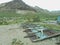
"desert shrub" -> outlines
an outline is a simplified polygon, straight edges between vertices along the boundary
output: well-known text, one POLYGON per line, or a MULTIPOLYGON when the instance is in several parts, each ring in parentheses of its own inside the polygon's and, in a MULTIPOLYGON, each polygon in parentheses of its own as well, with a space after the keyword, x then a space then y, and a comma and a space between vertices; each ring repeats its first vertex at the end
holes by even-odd
POLYGON ((11 44, 14 45, 23 45, 23 44, 20 40, 16 39, 13 39, 11 44))

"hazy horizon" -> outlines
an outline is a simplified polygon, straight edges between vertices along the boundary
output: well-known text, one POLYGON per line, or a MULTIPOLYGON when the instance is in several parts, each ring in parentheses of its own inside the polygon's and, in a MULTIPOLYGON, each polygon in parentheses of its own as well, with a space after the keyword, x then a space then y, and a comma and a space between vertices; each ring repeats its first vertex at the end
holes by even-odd
MULTIPOLYGON (((35 6, 39 6, 41 8, 46 9, 50 11, 60 10, 60 0, 44 0, 46 1, 42 0, 23 0, 25 3, 29 5, 34 7, 35 6)), ((0 4, 3 3, 11 1, 12 0, 0 0, 0 4)))

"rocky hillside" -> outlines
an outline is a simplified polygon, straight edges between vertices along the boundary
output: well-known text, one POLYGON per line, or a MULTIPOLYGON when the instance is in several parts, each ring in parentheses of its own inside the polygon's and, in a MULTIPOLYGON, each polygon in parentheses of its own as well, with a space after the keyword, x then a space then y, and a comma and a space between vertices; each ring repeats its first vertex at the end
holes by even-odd
POLYGON ((21 0, 13 0, 7 3, 1 4, 0 9, 3 10, 8 10, 6 9, 11 10, 9 9, 16 10, 16 9, 23 10, 27 10, 36 11, 33 7, 29 6, 26 4, 21 0), (2 7, 2 5, 3 5, 3 6, 2 7))
POLYGON ((43 9, 37 6, 33 7, 32 7, 28 5, 24 2, 21 0, 12 0, 12 1, 5 3, 1 4, 0 7, 0 12, 2 10, 6 10, 4 11, 9 10, 25 10, 38 12, 43 14, 52 15, 60 15, 60 11, 51 11, 51 12, 45 9, 43 9))

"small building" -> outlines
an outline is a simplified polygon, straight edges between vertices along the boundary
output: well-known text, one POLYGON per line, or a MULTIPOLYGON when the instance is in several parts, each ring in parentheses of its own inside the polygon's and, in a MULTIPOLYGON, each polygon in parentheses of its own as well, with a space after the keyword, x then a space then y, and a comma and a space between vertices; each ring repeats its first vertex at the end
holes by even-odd
POLYGON ((58 24, 60 24, 60 16, 58 16, 57 21, 58 24))

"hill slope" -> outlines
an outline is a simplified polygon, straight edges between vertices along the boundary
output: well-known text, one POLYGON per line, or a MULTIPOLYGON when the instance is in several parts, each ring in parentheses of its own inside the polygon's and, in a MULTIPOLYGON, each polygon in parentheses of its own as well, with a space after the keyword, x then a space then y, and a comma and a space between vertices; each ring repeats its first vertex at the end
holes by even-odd
POLYGON ((28 10, 35 11, 35 9, 33 7, 29 6, 26 4, 21 0, 14 0, 7 3, 3 3, 5 4, 2 6, 0 6, 0 9, 5 9, 3 10, 7 9, 11 9, 16 10, 14 9, 24 10, 28 10))
POLYGON ((17 10, 15 9, 22 10, 26 10, 33 11, 41 13, 45 15, 45 14, 50 15, 60 15, 60 11, 51 11, 51 12, 45 9, 43 9, 37 6, 33 7, 32 7, 28 5, 24 2, 21 0, 12 0, 12 1, 5 3, 1 4, 0 6, 0 10, 17 10))

